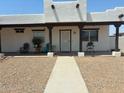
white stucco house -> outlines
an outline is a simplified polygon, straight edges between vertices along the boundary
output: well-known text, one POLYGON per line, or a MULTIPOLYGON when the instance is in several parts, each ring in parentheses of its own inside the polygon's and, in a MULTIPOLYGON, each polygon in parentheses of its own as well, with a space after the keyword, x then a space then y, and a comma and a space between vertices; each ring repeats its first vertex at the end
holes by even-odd
POLYGON ((44 0, 44 13, 42 14, 33 14, 3 15, 0 16, 0 30, 1 40, 0 44, 1 48, 1 52, 17 52, 24 43, 27 42, 30 44, 30 52, 33 52, 34 50, 32 42, 33 37, 42 37, 45 39, 44 44, 45 47, 49 42, 50 47, 49 52, 77 52, 82 53, 86 51, 87 51, 87 43, 90 41, 94 42, 95 48, 94 46, 95 51, 111 51, 111 49, 109 41, 109 25, 114 25, 116 28, 115 50, 117 52, 119 51, 118 44, 118 40, 119 28, 123 23, 124 25, 124 8, 122 7, 117 8, 113 9, 109 9, 104 12, 98 12, 88 13, 87 10, 87 0, 70 0, 64 1, 59 2, 55 0, 44 0), (54 50, 52 50, 52 46, 54 46, 54 50))

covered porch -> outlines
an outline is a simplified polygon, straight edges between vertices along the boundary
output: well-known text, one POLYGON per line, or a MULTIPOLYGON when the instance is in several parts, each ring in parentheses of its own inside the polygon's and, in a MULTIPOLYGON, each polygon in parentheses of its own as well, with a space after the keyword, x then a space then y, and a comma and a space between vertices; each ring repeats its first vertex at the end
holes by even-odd
MULTIPOLYGON (((101 26, 105 26, 114 25, 116 29, 116 36, 115 43, 115 47, 114 51, 117 52, 119 52, 118 42, 119 28, 123 23, 124 25, 124 22, 117 21, 119 22, 65 22, 53 23, 37 24, 18 24, 4 25, 0 25, 1 31, 4 28, 10 28, 17 27, 15 28, 27 27, 31 28, 32 27, 42 27, 47 29, 48 31, 47 35, 49 35, 45 38, 47 38, 47 43, 49 43, 49 46, 48 53, 53 53, 57 54, 61 53, 62 54, 67 53, 78 54, 78 52, 86 52, 86 49, 85 51, 83 44, 84 46, 82 39, 82 29, 85 29, 86 30, 85 26, 91 27, 88 29, 94 30, 94 27, 101 26), (56 31, 57 32, 55 28, 58 28, 58 36, 56 35, 55 37, 56 31), (69 41, 68 43, 63 41, 64 39, 69 41), (76 34, 77 32, 77 36, 72 35, 72 34, 76 34), (58 44, 57 42, 56 40, 58 40, 58 44), (58 37, 57 39, 56 36, 58 37), (64 38, 65 37, 67 38, 64 38), (62 45, 63 44, 65 45, 62 45), (56 46, 57 45, 59 46, 56 46)), ((100 54, 97 52, 101 52, 99 51, 94 51, 98 53, 96 54, 100 54)), ((109 53, 111 52, 109 51, 111 50, 107 49, 109 53)), ((0 49, 2 50, 2 48, 0 49)), ((0 51, 2 52, 4 51, 0 51)), ((107 52, 106 50, 105 52, 107 52)), ((8 32, 9 34, 9 31, 8 32)))

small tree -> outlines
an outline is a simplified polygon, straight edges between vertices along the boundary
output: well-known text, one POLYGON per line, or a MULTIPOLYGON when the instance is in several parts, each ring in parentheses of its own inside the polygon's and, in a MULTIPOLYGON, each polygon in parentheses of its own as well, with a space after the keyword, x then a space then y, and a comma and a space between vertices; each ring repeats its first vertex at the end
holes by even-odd
POLYGON ((32 42, 34 46, 34 47, 38 53, 39 52, 40 52, 42 45, 44 42, 44 38, 40 37, 34 37, 32 40, 32 42))

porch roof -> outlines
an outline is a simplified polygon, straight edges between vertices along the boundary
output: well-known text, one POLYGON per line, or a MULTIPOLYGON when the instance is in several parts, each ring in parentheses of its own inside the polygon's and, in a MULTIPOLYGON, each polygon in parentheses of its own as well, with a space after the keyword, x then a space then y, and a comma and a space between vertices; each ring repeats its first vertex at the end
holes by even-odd
POLYGON ((28 24, 41 23, 45 23, 45 21, 44 14, 18 14, 14 15, 0 15, 0 25, 9 25, 12 24, 10 25, 21 24, 28 24))
POLYGON ((44 27, 49 26, 78 26, 91 25, 111 25, 120 24, 118 25, 124 24, 124 21, 106 21, 102 22, 57 22, 59 23, 55 22, 43 23, 34 23, 20 24, 0 24, 0 27, 39 27, 40 26, 41 27, 46 26, 44 27))

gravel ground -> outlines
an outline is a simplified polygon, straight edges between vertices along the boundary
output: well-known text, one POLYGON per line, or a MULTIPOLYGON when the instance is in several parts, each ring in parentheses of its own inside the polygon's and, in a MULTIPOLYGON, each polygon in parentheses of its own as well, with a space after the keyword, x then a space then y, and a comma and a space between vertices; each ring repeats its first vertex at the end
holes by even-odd
POLYGON ((85 81, 89 91, 89 93, 124 93, 124 57, 84 57, 80 58, 76 57, 75 60, 76 58, 77 64, 78 64, 83 77, 85 81))
POLYGON ((36 58, 36 57, 34 58, 11 58, 4 60, 0 62, 0 93, 43 93, 45 86, 49 78, 51 72, 55 63, 56 59, 57 58, 49 58, 45 57, 41 58, 42 57, 36 58))

